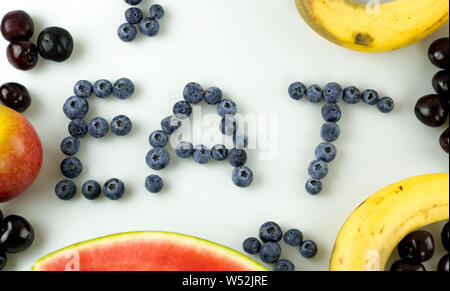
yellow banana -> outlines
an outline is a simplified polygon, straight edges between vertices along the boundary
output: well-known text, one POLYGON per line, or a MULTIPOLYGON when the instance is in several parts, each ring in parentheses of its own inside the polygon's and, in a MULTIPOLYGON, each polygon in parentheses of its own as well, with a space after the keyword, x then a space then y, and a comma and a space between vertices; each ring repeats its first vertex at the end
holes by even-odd
POLYGON ((368 0, 366 4, 356 2, 352 0, 296 0, 297 7, 304 20, 318 33, 325 38, 344 47, 363 52, 379 52, 388 51, 404 47, 419 41, 431 34, 448 21, 449 17, 449 0, 399 0, 383 3, 379 0, 368 0))
POLYGON ((388 259, 398 243, 409 233, 419 228, 439 221, 448 220, 449 216, 449 173, 441 173, 415 177, 394 184, 376 193, 363 203, 351 216, 344 225, 340 232, 336 241, 330 264, 330 270, 335 271, 383 271, 388 259))

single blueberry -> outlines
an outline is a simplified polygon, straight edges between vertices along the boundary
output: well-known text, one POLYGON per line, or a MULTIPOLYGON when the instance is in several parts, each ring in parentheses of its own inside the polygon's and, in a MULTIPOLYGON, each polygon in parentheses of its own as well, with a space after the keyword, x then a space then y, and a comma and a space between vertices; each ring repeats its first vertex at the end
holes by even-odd
POLYGON ((86 199, 91 200, 95 200, 99 198, 101 194, 101 187, 99 183, 95 181, 91 180, 90 180, 86 182, 85 182, 82 187, 82 194, 86 199))
POLYGON ((316 149, 315 152, 317 159, 319 159, 327 163, 329 163, 333 161, 336 157, 337 153, 336 147, 332 144, 327 142, 322 142, 324 143, 319 144, 316 149))
POLYGON ((139 24, 140 22, 143 18, 143 14, 140 8, 132 7, 125 11, 125 18, 128 23, 134 25, 139 24))
POLYGON ((125 192, 125 186, 123 182, 118 179, 114 178, 112 178, 105 183, 103 187, 103 192, 106 197, 112 200, 118 200, 122 198, 124 196, 125 192))
POLYGON ((339 105, 332 103, 327 103, 322 107, 322 111, 321 112, 323 117, 325 121, 330 122, 337 122, 341 119, 342 113, 341 109, 340 109, 339 105))
POLYGON ((313 103, 317 103, 321 101, 323 96, 321 87, 318 85, 314 84, 308 88, 306 92, 306 96, 307 100, 313 103))
POLYGON ((260 227, 259 232, 259 236, 261 240, 265 243, 270 242, 279 242, 282 238, 283 235, 281 227, 276 223, 271 221, 265 223, 260 227))
POLYGON ((234 184, 239 187, 244 188, 245 188, 251 185, 253 181, 254 177, 253 173, 248 167, 242 166, 234 169, 232 175, 232 179, 234 184))
POLYGON ((188 158, 192 156, 194 152, 194 149, 192 143, 188 142, 181 142, 176 146, 175 151, 176 155, 181 158, 188 158))
POLYGON ((277 262, 280 259, 281 255, 281 249, 278 243, 274 242, 268 242, 263 245, 260 250, 260 257, 263 262, 268 264, 272 264, 277 262))
POLYGON ((394 108, 394 102, 392 98, 388 97, 384 97, 380 99, 377 104, 377 108, 378 108, 380 112, 385 113, 391 113, 394 108))
POLYGON ((130 97, 134 93, 135 89, 134 85, 132 81, 126 78, 122 78, 118 80, 114 83, 113 90, 113 95, 118 98, 121 99, 126 99, 130 97))
POLYGON ((130 5, 133 5, 134 6, 139 4, 143 1, 141 0, 124 0, 125 2, 126 3, 130 5))
POLYGON ((212 87, 208 89, 205 94, 205 100, 207 104, 214 105, 218 104, 222 101, 223 95, 222 90, 216 87, 212 87))
POLYGON ((247 161, 247 154, 245 150, 241 149, 233 149, 229 152, 228 159, 229 163, 234 167, 239 167, 244 166, 247 161))
POLYGON ((68 98, 63 107, 63 110, 65 114, 68 118, 72 120, 77 119, 82 119, 85 117, 89 110, 89 105, 86 99, 80 97, 74 96, 69 98, 68 98))
POLYGON ((318 179, 311 179, 307 181, 305 188, 308 193, 312 195, 316 195, 320 193, 323 189, 323 183, 318 179))
POLYGON ((71 136, 70 137, 66 137, 61 143, 60 148, 63 153, 68 156, 72 156, 79 152, 80 144, 79 139, 71 136))
POLYGON ((216 145, 212 148, 211 153, 211 154, 214 160, 221 161, 227 159, 228 155, 228 149, 223 145, 216 145))
POLYGON ((158 130, 151 133, 151 135, 149 137, 149 142, 152 147, 158 147, 163 148, 167 145, 169 138, 168 140, 168 136, 164 131, 160 130, 158 130))
POLYGON ((311 162, 309 167, 308 170, 309 175, 314 179, 322 179, 326 177, 328 173, 328 164, 321 160, 317 160, 312 162, 311 162))
POLYGON ((318 248, 314 241, 308 240, 302 243, 300 247, 300 254, 305 258, 312 258, 317 254, 318 250, 318 248))
POLYGON ((231 115, 226 115, 226 116, 222 118, 220 125, 220 129, 223 135, 230 136, 235 135, 238 129, 238 123, 236 119, 231 115))
POLYGON ((163 189, 164 185, 163 179, 156 175, 151 175, 147 177, 145 181, 145 186, 148 191, 152 193, 158 193, 163 189))
POLYGON ((75 183, 69 180, 63 180, 58 183, 55 188, 55 192, 57 197, 62 200, 66 201, 70 200, 75 196, 77 189, 75 183))
POLYGON ((89 122, 88 127, 88 131, 91 136, 95 138, 101 138, 105 136, 109 130, 109 126, 106 120, 100 117, 95 117, 89 122))
POLYGON ((153 148, 155 149, 150 150, 147 155, 146 157, 146 161, 149 167, 154 170, 157 171, 162 170, 168 166, 170 162, 170 156, 167 150, 166 150, 162 148, 153 148))
POLYGON ((85 80, 81 80, 77 82, 74 87, 74 92, 75 96, 83 98, 87 98, 91 96, 93 92, 93 87, 91 83, 89 81, 85 80))
POLYGON ((240 149, 244 149, 248 147, 248 138, 246 135, 240 134, 235 134, 233 137, 233 143, 235 147, 235 148, 240 149))
POLYGON ((61 171, 64 176, 71 179, 78 177, 81 173, 83 169, 83 167, 82 163, 78 158, 74 157, 69 157, 65 159, 64 159, 62 163, 61 164, 61 171))
POLYGON ((303 235, 301 231, 297 229, 290 229, 284 234, 283 238, 286 244, 296 247, 300 246, 303 240, 303 235))
POLYGON ((362 97, 362 94, 359 89, 353 86, 351 86, 344 89, 344 93, 343 97, 344 101, 345 102, 349 104, 355 104, 360 102, 362 97))
POLYGON ((164 16, 165 12, 162 6, 158 4, 155 4, 151 6, 149 10, 150 16, 151 18, 158 19, 162 19, 164 16))
POLYGON ((326 102, 331 103, 338 103, 343 97, 343 88, 338 84, 334 82, 331 82, 326 85, 323 89, 323 96, 326 102))
POLYGON ((88 129, 87 125, 85 121, 81 119, 77 119, 73 120, 69 123, 68 130, 71 136, 78 138, 83 138, 88 133, 88 129))
POLYGON ((336 123, 330 122, 326 122, 321 128, 321 135, 322 139, 328 142, 332 142, 338 139, 340 135, 340 128, 336 123))
POLYGON ((120 25, 117 30, 117 34, 120 39, 125 42, 130 42, 134 40, 137 36, 137 30, 135 26, 129 23, 125 23, 121 25, 120 25))
POLYGON ((200 164, 206 164, 210 161, 211 157, 211 152, 206 146, 202 145, 197 145, 194 150, 193 157, 194 161, 195 161, 200 164))
POLYGON ((111 127, 111 132, 117 136, 123 136, 127 135, 131 132, 132 128, 132 123, 130 119, 127 116, 123 115, 119 115, 114 118, 111 122, 110 129, 111 127))
POLYGON ((157 35, 159 31, 160 27, 160 26, 157 20, 153 18, 148 17, 143 19, 142 19, 139 25, 140 31, 143 35, 149 36, 152 37, 157 35))
POLYGON ((243 249, 246 253, 251 254, 255 254, 259 253, 261 247, 261 243, 260 242, 257 238, 251 237, 252 238, 247 238, 243 243, 243 249))
POLYGON ((191 104, 197 104, 201 102, 203 100, 204 96, 204 91, 202 87, 198 83, 192 82, 185 86, 183 93, 183 98, 184 96, 185 101, 191 104))
POLYGON ((107 80, 101 79, 103 80, 99 80, 94 83, 94 93, 97 97, 101 98, 105 98, 109 97, 112 93, 113 89, 113 86, 111 82, 107 80))
POLYGON ((184 101, 179 101, 174 105, 173 110, 174 115, 179 119, 185 119, 189 117, 192 113, 192 108, 190 104, 188 102, 184 101))
POLYGON ((285 259, 277 261, 274 267, 274 271, 295 271, 295 267, 293 263, 291 261, 285 259))
POLYGON ((290 97, 295 100, 299 100, 302 99, 305 94, 307 90, 306 86, 303 83, 299 82, 294 82, 296 83, 291 84, 288 90, 290 97))
POLYGON ((237 112, 237 104, 230 100, 224 99, 218 105, 217 110, 218 114, 222 117, 224 117, 227 115, 235 115, 237 112))
POLYGON ((173 116, 169 116, 162 120, 161 125, 162 130, 167 134, 170 135, 178 129, 182 125, 180 120, 173 116))
POLYGON ((377 92, 373 90, 365 90, 362 94, 362 100, 366 103, 370 105, 374 105, 378 103, 379 99, 379 96, 377 92))

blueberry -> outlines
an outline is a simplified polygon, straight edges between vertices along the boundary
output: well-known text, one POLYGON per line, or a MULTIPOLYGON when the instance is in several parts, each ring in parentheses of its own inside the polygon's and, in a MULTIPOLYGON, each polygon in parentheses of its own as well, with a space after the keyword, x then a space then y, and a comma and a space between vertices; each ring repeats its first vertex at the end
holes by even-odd
POLYGON ((241 134, 237 134, 233 136, 233 143, 235 147, 235 148, 240 149, 244 149, 248 147, 248 137, 245 135, 241 134))
POLYGON ((190 104, 188 102, 184 101, 179 101, 174 105, 173 110, 174 115, 179 119, 185 119, 189 117, 192 113, 192 108, 190 104))
POLYGON ((377 106, 378 110, 383 113, 391 113, 394 108, 394 102, 392 98, 388 97, 383 97, 378 101, 377 106))
POLYGON ((203 145, 198 145, 200 146, 196 146, 194 150, 193 157, 194 161, 195 161, 200 164, 206 164, 210 161, 211 157, 211 152, 207 147, 203 145))
POLYGON ((315 152, 317 159, 321 160, 327 163, 329 163, 333 161, 336 157, 337 153, 336 147, 332 144, 327 142, 322 142, 324 143, 319 144, 316 149, 315 152))
POLYGON ((321 87, 318 85, 314 84, 308 88, 306 92, 306 96, 307 100, 313 103, 317 103, 321 101, 323 96, 321 87))
POLYGON ((131 132, 132 128, 132 123, 130 119, 127 116, 123 115, 119 115, 114 118, 111 122, 110 129, 111 127, 111 132, 117 136, 123 136, 127 135, 131 132))
POLYGON ((152 193, 158 193, 163 189, 164 185, 163 179, 156 175, 151 175, 147 177, 145 181, 145 186, 148 191, 152 193))
POLYGON ((143 14, 140 8, 133 7, 128 9, 125 12, 125 18, 128 23, 134 25, 139 24, 140 22, 143 18, 143 14))
POLYGON ((147 155, 146 157, 146 161, 149 167, 154 170, 159 171, 157 170, 162 170, 168 166, 170 162, 170 156, 166 149, 160 148, 155 148, 151 150, 150 150, 147 155))
POLYGON ((332 142, 338 139, 340 135, 340 128, 336 123, 330 122, 328 122, 324 124, 321 129, 321 135, 322 139, 328 142, 332 142))
POLYGON ((125 191, 125 186, 123 182, 118 179, 114 178, 109 180, 104 184, 103 189, 104 195, 108 198, 112 200, 117 200, 121 199, 124 195, 125 191))
POLYGON ((341 119, 342 113, 340 108, 337 104, 331 103, 326 103, 322 108, 322 115, 325 121, 330 122, 337 122, 341 119))
POLYGON ((113 95, 118 98, 121 99, 126 99, 130 97, 134 93, 135 89, 134 85, 132 81, 126 78, 122 78, 118 80, 114 83, 113 90, 113 95))
POLYGON ((308 170, 310 176, 314 179, 322 179, 326 177, 328 173, 328 164, 321 160, 317 160, 312 162, 311 162, 309 167, 308 170))
POLYGON ((155 4, 151 6, 149 10, 150 16, 152 18, 157 19, 161 19, 163 18, 165 13, 164 10, 162 6, 158 4, 155 4))
POLYGON ((237 104, 230 100, 224 99, 218 104, 217 111, 220 116, 224 117, 227 115, 235 115, 237 112, 237 104))
POLYGON ((234 167, 239 167, 244 166, 247 161, 247 154, 245 150, 241 149, 233 149, 229 152, 228 159, 229 163, 234 167))
POLYGON ((135 26, 129 23, 125 23, 121 25, 120 25, 117 30, 117 34, 120 39, 125 42, 130 42, 134 40, 137 36, 137 30, 135 26))
POLYGON ((305 258, 312 258, 317 254, 318 250, 317 246, 314 241, 308 240, 302 243, 300 247, 300 254, 305 258))
POLYGON ((181 121, 176 118, 176 117, 173 116, 169 116, 162 120, 161 125, 162 130, 167 134, 170 135, 174 132, 179 128, 182 126, 181 121))
POLYGON ((223 95, 222 90, 216 87, 212 87, 208 89, 205 94, 205 100, 207 104, 214 105, 218 104, 222 101, 223 95))
POLYGON ((338 84, 334 82, 331 82, 326 85, 323 89, 323 96, 326 102, 331 103, 338 103, 343 97, 343 88, 338 84))
POLYGON ((251 238, 247 238, 243 243, 243 248, 246 253, 251 254, 255 254, 259 253, 261 246, 261 245, 258 239, 253 237, 251 238))
POLYGON ((293 263, 291 261, 285 259, 277 261, 274 267, 274 271, 295 271, 295 267, 293 263))
POLYGON ((66 155, 68 156, 72 156, 76 154, 79 150, 80 146, 80 143, 78 139, 74 137, 70 136, 71 137, 66 137, 62 142, 60 146, 61 151, 66 155))
POLYGON ((323 189, 323 183, 318 179, 311 179, 307 181, 305 188, 308 193, 312 195, 316 195, 320 193, 323 189))
POLYGON ((359 89, 353 86, 351 86, 344 89, 344 93, 343 97, 344 101, 345 102, 349 104, 355 104, 360 102, 362 97, 362 94, 359 89))
POLYGON ((232 179, 235 185, 239 187, 245 188, 251 185, 253 181, 254 178, 253 173, 248 167, 242 166, 234 169, 232 175, 232 179))
POLYGON ((101 98, 105 98, 109 97, 112 93, 113 89, 113 86, 111 82, 107 80, 101 79, 103 80, 99 80, 94 83, 94 93, 97 97, 101 98))
POLYGON ((377 92, 373 90, 365 90, 362 94, 362 100, 366 103, 370 105, 374 105, 378 103, 379 99, 379 96, 377 92))
POLYGON ((88 131, 91 136, 95 138, 100 138, 104 137, 107 133, 109 129, 109 126, 106 120, 100 117, 95 117, 89 122, 88 127, 88 131))
POLYGON ((274 242, 268 242, 263 245, 260 250, 260 257, 262 261, 268 264, 272 264, 277 262, 280 259, 281 255, 281 249, 278 243, 274 242))
POLYGON ((176 146, 175 151, 176 155, 181 158, 188 158, 192 156, 194 152, 194 149, 192 143, 188 142, 181 142, 176 146))
POLYGON ((78 138, 82 138, 87 135, 88 129, 87 124, 81 119, 76 119, 74 120, 73 120, 69 123, 68 130, 71 136, 78 138))
POLYGON ((226 115, 226 116, 222 118, 220 126, 220 131, 221 129, 222 134, 229 136, 235 135, 238 129, 238 123, 236 119, 230 115, 226 115))
POLYGON ((184 96, 185 101, 191 104, 197 104, 201 102, 203 100, 204 96, 204 91, 202 87, 198 83, 192 82, 185 86, 183 93, 183 98, 184 96))
POLYGON ((228 149, 223 145, 216 145, 212 148, 211 153, 211 154, 214 160, 221 161, 227 159, 228 155, 228 149))
POLYGON ((282 238, 283 235, 281 227, 276 223, 271 221, 265 223, 260 227, 259 232, 259 236, 261 240, 265 243, 272 242, 279 242, 282 238))
POLYGON ((72 179, 78 177, 81 173, 83 169, 83 167, 82 163, 78 158, 74 157, 69 157, 65 159, 64 159, 62 163, 61 164, 61 171, 65 177, 72 179))
POLYGON ((126 3, 130 5, 133 5, 134 6, 139 4, 143 1, 141 0, 124 0, 125 2, 126 3))
POLYGON ((291 84, 288 90, 290 97, 295 100, 299 100, 302 99, 305 94, 307 90, 306 86, 303 83, 299 82, 294 82, 296 83, 291 84))
POLYGON ((93 92, 93 88, 92 84, 88 81, 84 80, 81 80, 77 82, 74 87, 74 92, 75 96, 83 98, 87 98, 91 96, 93 92))
POLYGON ((99 198, 101 194, 101 187, 99 183, 95 181, 91 180, 90 180, 86 182, 85 182, 82 187, 82 194, 86 199, 91 200, 95 200, 99 198))
POLYGON ((285 243, 291 246, 298 247, 303 241, 303 235, 301 231, 297 229, 290 229, 285 233, 283 238, 284 238, 285 243))
POLYGON ((157 20, 153 18, 147 17, 142 20, 139 25, 140 31, 143 35, 149 36, 152 37, 157 35, 159 31, 160 27, 160 26, 157 20))
POLYGON ((77 189, 75 183, 69 180, 62 180, 56 185, 55 190, 56 196, 60 199, 66 201, 70 200, 75 196, 77 189))
POLYGON ((68 98, 63 107, 63 110, 65 114, 68 118, 72 120, 77 119, 82 119, 85 117, 89 110, 89 105, 88 103, 85 99, 75 96, 68 98))
POLYGON ((168 142, 168 136, 165 132, 161 130, 157 130, 150 134, 149 138, 149 142, 152 147, 158 147, 162 148, 166 146, 168 142))

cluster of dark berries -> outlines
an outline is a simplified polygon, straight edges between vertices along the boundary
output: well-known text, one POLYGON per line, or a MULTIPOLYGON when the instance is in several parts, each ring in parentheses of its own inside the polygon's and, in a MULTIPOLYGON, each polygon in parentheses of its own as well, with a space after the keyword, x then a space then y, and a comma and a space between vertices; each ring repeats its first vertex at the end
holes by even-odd
MULTIPOLYGON (((144 17, 142 10, 136 7, 131 7, 125 11, 125 18, 127 22, 119 26, 117 33, 120 39, 125 42, 130 42, 134 40, 137 36, 138 29, 137 31, 136 25, 140 26, 139 27, 139 31, 144 35, 151 37, 153 37, 157 35, 160 29, 160 25, 158 21, 163 18, 165 13, 163 7, 157 4, 155 4, 150 7, 149 12, 149 17, 144 17)), ((140 4, 143 0, 125 0, 126 3, 133 6, 140 4)))
MULTIPOLYGON (((114 118, 109 125, 105 118, 95 117, 87 124, 83 119, 87 114, 89 110, 89 105, 87 99, 93 94, 99 98, 103 99, 113 95, 120 99, 128 99, 134 92, 134 85, 129 79, 123 78, 116 81, 114 85, 109 80, 99 80, 92 85, 89 81, 83 80, 77 82, 74 87, 74 92, 75 96, 69 98, 65 103, 63 107, 64 114, 72 121, 69 124, 68 129, 70 136, 65 138, 62 142, 60 147, 62 152, 69 157, 63 160, 61 166, 61 170, 64 176, 70 179, 74 179, 80 175, 83 169, 83 163, 77 158, 73 156, 78 153, 80 146, 80 139, 84 137, 89 133, 93 138, 100 138, 105 137, 109 130, 116 136, 124 136, 130 133, 132 129, 132 122, 127 116, 121 115, 114 118)), ((118 179, 114 178, 107 181, 103 187, 103 192, 105 196, 112 200, 117 200, 122 198, 125 192, 125 187, 123 182, 118 179)), ((63 180, 56 185, 55 190, 57 197, 63 200, 71 200, 77 192, 77 188, 74 182, 69 180, 63 180)), ((98 199, 101 193, 101 188, 98 182, 90 180, 85 183, 82 188, 82 193, 85 198, 92 200, 98 199)))
MULTIPOLYGON (((401 259, 395 262, 391 267, 391 271, 426 271, 423 262, 430 260, 433 256, 435 249, 435 243, 432 234, 426 231, 420 230, 409 234, 399 243, 397 248, 401 259)), ((450 233, 448 221, 441 233, 441 240, 442 244, 447 251, 450 251, 450 240, 449 235, 450 233)), ((449 260, 449 255, 448 253, 440 259, 437 267, 438 271, 450 271, 449 260)))
POLYGON ((284 259, 280 260, 281 256, 281 249, 279 242, 283 239, 288 246, 299 247, 300 254, 305 258, 309 259, 314 257, 318 253, 318 248, 314 241, 308 240, 304 241, 302 232, 297 229, 289 229, 284 235, 280 226, 274 222, 266 222, 259 228, 259 237, 263 243, 262 246, 258 239, 253 237, 246 239, 243 243, 243 247, 244 251, 250 254, 259 254, 262 261, 268 264, 274 264, 274 271, 295 271, 295 266, 290 260, 284 259))
MULTIPOLYGON (((248 145, 248 139, 245 135, 237 133, 238 127, 238 122, 234 117, 237 112, 237 104, 228 99, 223 99, 223 95, 222 90, 216 87, 212 87, 205 91, 198 83, 193 82, 186 85, 183 92, 184 100, 176 103, 173 107, 173 115, 165 118, 161 123, 162 130, 157 130, 150 135, 149 141, 153 149, 149 151, 146 157, 146 161, 149 167, 156 171, 162 170, 167 167, 170 161, 170 154, 163 148, 169 143, 169 136, 182 126, 182 120, 187 119, 192 113, 192 109, 191 104, 199 104, 203 99, 207 104, 217 106, 218 113, 222 118, 220 129, 223 134, 229 136, 233 136, 233 140, 234 148, 230 150, 224 145, 216 145, 211 149, 204 145, 199 145, 195 147, 190 142, 182 141, 176 146, 175 151, 177 156, 184 159, 193 157, 193 160, 200 164, 206 164, 212 159, 219 161, 223 161, 227 160, 234 168, 232 175, 233 182, 238 186, 244 188, 250 186, 253 181, 253 172, 245 165, 247 161, 247 154, 245 150, 248 145)), ((163 180, 154 174, 146 178, 146 187, 150 192, 155 193, 159 192, 163 186, 163 180)))
POLYGON ((332 143, 339 138, 341 131, 337 123, 341 119, 342 115, 341 109, 337 103, 343 99, 345 103, 352 104, 358 104, 361 100, 366 104, 374 106, 376 105, 380 112, 385 113, 390 113, 394 108, 394 101, 389 97, 380 98, 378 93, 373 90, 366 90, 362 92, 357 88, 353 86, 345 88, 335 82, 329 83, 322 89, 319 85, 313 85, 308 88, 301 82, 296 82, 291 84, 288 90, 290 96, 295 100, 300 100, 306 95, 307 100, 313 103, 318 103, 324 100, 326 103, 322 108, 322 115, 325 121, 321 128, 321 136, 324 142, 317 146, 315 153, 317 159, 310 164, 308 171, 311 179, 307 181, 306 186, 307 192, 313 195, 319 194, 323 189, 323 184, 321 180, 327 176, 329 168, 328 163, 332 162, 336 157, 337 153, 336 148, 332 143))
POLYGON ((11 83, 6 83, 0 86, 0 104, 3 104, 8 107, 22 114, 31 104, 31 98, 29 93, 27 89, 22 85, 18 83, 10 82, 11 83))
POLYGON ((29 248, 32 244, 34 240, 34 231, 31 225, 27 220, 22 217, 14 215, 3 217, 3 214, 0 209, 0 271, 3 270, 7 263, 7 257, 6 253, 14 254, 23 252, 29 248))
MULTIPOLYGON (((441 127, 447 120, 449 113, 449 76, 449 38, 442 38, 433 42, 429 49, 428 54, 431 63, 442 70, 435 74, 432 80, 432 84, 436 94, 432 94, 421 97, 417 102, 415 108, 415 113, 418 119, 424 124, 430 127, 441 127)), ((442 134, 439 139, 441 147, 445 152, 449 153, 449 144, 450 132, 448 127, 442 134)))
POLYGON ((7 46, 7 57, 9 62, 17 69, 26 71, 34 68, 37 63, 39 54, 45 59, 57 62, 62 62, 66 60, 71 56, 73 49, 73 39, 70 33, 65 29, 58 27, 50 27, 45 29, 38 35, 37 46, 30 40, 34 33, 34 24, 32 18, 26 12, 19 10, 8 12, 3 18, 1 24, 1 32, 4 38, 11 43, 7 46))

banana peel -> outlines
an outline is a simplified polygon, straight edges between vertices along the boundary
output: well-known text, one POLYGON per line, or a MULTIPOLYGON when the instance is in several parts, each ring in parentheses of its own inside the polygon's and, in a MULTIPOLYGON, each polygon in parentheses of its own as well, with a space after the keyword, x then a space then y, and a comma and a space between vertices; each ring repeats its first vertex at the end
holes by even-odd
POLYGON ((396 183, 376 193, 363 203, 351 216, 344 225, 339 234, 336 241, 330 264, 330 271, 383 271, 391 254, 400 241, 408 234, 424 226, 449 219, 449 173, 439 173, 415 177, 396 183))

